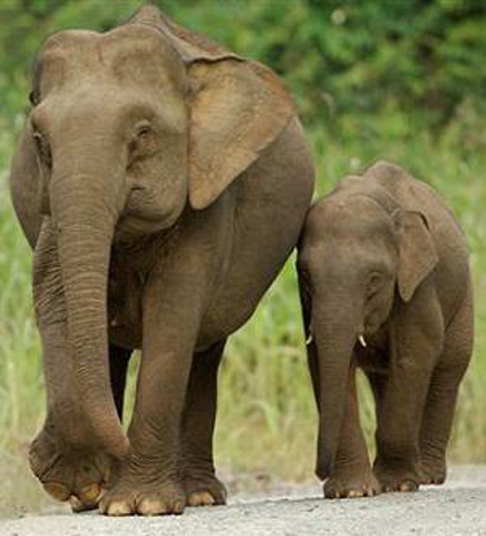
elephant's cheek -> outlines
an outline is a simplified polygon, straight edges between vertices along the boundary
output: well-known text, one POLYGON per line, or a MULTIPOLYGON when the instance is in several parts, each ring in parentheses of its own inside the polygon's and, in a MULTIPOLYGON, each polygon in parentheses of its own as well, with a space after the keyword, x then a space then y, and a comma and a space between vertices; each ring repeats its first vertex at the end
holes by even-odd
POLYGON ((378 312, 374 311, 367 315, 365 322, 365 333, 369 335, 373 334, 377 331, 384 320, 382 317, 383 315, 378 312))
POLYGON ((178 198, 172 202, 161 193, 148 188, 137 188, 130 193, 124 212, 117 225, 116 232, 116 236, 134 236, 154 233, 172 227, 180 216, 184 207, 184 197, 178 198))
POLYGON ((387 321, 391 313, 393 304, 393 300, 392 296, 385 295, 380 299, 375 301, 369 311, 365 311, 365 332, 368 334, 372 334, 379 330, 382 325, 387 321))
POLYGON ((114 241, 119 242, 129 241, 134 238, 155 233, 163 230, 171 226, 173 223, 166 224, 165 220, 157 221, 152 221, 131 215, 128 215, 121 217, 115 230, 114 241))

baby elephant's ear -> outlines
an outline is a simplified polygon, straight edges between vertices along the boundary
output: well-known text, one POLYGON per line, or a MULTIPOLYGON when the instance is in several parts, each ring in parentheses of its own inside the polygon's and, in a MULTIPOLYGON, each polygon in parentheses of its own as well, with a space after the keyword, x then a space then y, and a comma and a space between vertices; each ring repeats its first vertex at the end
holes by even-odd
POLYGON ((255 161, 263 150, 272 143, 286 126, 293 115, 293 106, 282 82, 270 70, 259 64, 237 58, 228 57, 217 61, 196 61, 189 67, 189 71, 193 93, 190 106, 189 173, 189 196, 192 207, 196 209, 203 209, 212 203, 229 185, 232 181, 255 161))
POLYGON ((398 287, 401 298, 406 302, 410 301, 416 289, 420 284, 436 266, 439 260, 426 217, 422 213, 415 211, 401 210, 396 213, 395 217, 398 233, 399 245, 398 287))

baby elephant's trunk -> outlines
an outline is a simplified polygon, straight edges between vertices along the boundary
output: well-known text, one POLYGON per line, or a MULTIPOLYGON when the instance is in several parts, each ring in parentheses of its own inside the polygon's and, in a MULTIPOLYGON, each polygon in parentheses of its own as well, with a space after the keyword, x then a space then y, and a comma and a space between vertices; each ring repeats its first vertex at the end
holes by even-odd
POLYGON ((343 422, 345 416, 348 384, 353 348, 356 342, 358 334, 353 316, 350 311, 339 311, 339 306, 331 308, 327 303, 324 309, 318 302, 312 313, 312 333, 317 350, 319 377, 319 426, 316 474, 323 480, 331 475, 334 465, 343 422))

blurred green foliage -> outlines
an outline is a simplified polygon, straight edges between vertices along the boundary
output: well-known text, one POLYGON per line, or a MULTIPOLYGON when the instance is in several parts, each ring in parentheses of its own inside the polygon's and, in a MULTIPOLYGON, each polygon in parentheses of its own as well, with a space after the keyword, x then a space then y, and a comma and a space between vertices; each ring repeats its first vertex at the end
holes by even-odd
MULTIPOLYGON (((467 151, 486 146, 486 139, 480 126, 486 114, 483 94, 486 83, 486 3, 480 0, 156 0, 157 4, 182 25, 204 32, 242 54, 255 58, 271 66, 286 79, 307 125, 324 125, 342 138, 374 135, 377 128, 382 128, 381 115, 389 115, 389 136, 396 138, 409 136, 418 129, 429 129, 439 136, 458 122, 475 131, 463 138, 462 131, 453 133, 467 151)), ((142 3, 138 0, 3 0, 0 4, 0 85, 2 122, 19 126, 16 115, 28 106, 29 68, 42 41, 55 30, 74 27, 106 30, 126 20, 142 3)))

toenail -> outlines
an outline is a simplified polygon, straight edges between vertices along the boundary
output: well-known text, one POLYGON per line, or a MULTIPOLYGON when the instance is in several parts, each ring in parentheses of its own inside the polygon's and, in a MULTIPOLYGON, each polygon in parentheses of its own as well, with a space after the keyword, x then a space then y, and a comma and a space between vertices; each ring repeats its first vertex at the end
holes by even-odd
POLYGON ((214 505, 215 501, 213 497, 209 492, 205 491, 197 492, 191 494, 189 498, 188 505, 191 506, 214 505))
POLYGON ((185 501, 179 500, 181 501, 176 501, 176 503, 174 505, 174 513, 177 514, 182 514, 184 510, 185 506, 185 501))
POLYGON ((128 503, 120 502, 114 502, 116 503, 111 503, 106 510, 106 514, 109 516, 126 516, 131 514, 132 512, 130 507, 128 503))
POLYGON ((164 504, 160 501, 149 499, 143 499, 138 505, 137 511, 141 514, 145 516, 151 516, 163 514, 168 513, 166 508, 164 504))
POLYGON ((91 505, 96 504, 100 494, 100 486, 96 483, 89 485, 82 489, 78 496, 83 503, 87 505, 91 505))

